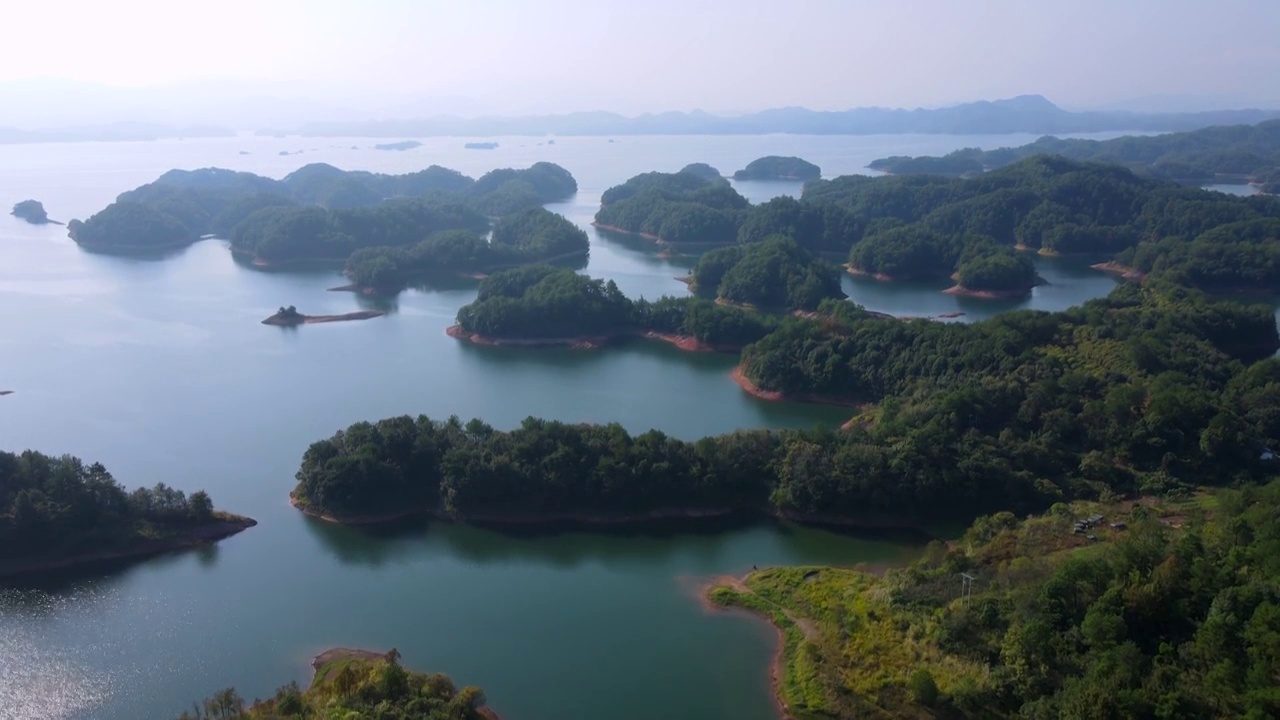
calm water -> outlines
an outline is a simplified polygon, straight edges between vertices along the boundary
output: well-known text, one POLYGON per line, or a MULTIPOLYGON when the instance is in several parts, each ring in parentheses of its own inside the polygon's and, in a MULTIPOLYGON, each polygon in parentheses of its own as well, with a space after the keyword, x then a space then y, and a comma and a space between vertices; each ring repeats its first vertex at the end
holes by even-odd
MULTIPOLYGON (((309 522, 285 502, 306 445, 354 421, 405 413, 482 418, 505 429, 529 414, 571 421, 620 422, 635 432, 655 426, 684 439, 746 427, 800 427, 846 420, 840 409, 762 403, 744 395, 727 377, 733 357, 682 353, 664 345, 637 343, 596 352, 477 348, 444 336, 458 308, 475 297, 471 282, 405 292, 381 319, 287 330, 258 324, 281 304, 312 314, 349 311, 367 300, 325 290, 339 283, 337 271, 262 273, 233 263, 223 241, 206 241, 162 259, 137 260, 82 253, 57 226, 34 227, 0 215, 0 388, 17 392, 0 400, 0 448, 65 452, 104 462, 126 485, 163 483, 210 492, 219 506, 257 518, 261 525, 209 550, 42 581, 39 586, 0 591, 0 718, 166 718, 222 686, 261 696, 291 679, 306 680, 308 658, 328 646, 398 647, 413 667, 450 673, 459 683, 482 685, 496 709, 508 718, 770 718, 766 668, 774 640, 769 628, 734 616, 707 613, 696 599, 697 585, 713 574, 745 572, 752 564, 898 562, 912 558, 920 543, 903 538, 856 537, 785 525, 750 525, 697 533, 679 529, 641 534, 549 533, 520 537, 476 528, 430 525, 372 534, 309 522)), ((763 154, 797 154, 820 164, 827 176, 858 172, 874 157, 1026 143, 1032 136, 759 137, 560 138, 554 146, 516 137, 493 151, 463 151, 463 139, 428 139, 412 152, 374 152, 371 140, 245 138, 147 143, 0 146, 0 208, 33 196, 58 220, 87 217, 123 192, 175 167, 223 166, 279 177, 307 162, 327 161, 344 168, 403 173, 436 163, 471 174, 550 159, 574 172, 582 191, 554 209, 586 227, 604 189, 640 172, 704 161, 730 173, 763 154)), ((1062 308, 1107 292, 1114 282, 1077 262, 1037 261, 1048 283, 1023 302, 991 303, 943 296, 935 286, 890 285, 846 279, 846 291, 869 308, 908 316, 963 311, 967 321, 1015 307, 1062 308)), ((659 259, 650 245, 591 233, 590 274, 610 278, 631 295, 680 294, 691 258, 659 259)), ((792 183, 743 183, 737 187, 755 202, 800 189, 792 183)))

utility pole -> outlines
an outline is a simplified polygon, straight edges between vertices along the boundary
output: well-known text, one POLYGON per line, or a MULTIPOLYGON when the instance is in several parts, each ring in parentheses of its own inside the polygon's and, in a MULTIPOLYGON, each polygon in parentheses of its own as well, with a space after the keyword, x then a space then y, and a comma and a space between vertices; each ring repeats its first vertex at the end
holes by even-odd
POLYGON ((967 573, 960 573, 962 580, 962 591, 961 596, 964 607, 968 608, 972 597, 973 584, 975 577, 967 573))

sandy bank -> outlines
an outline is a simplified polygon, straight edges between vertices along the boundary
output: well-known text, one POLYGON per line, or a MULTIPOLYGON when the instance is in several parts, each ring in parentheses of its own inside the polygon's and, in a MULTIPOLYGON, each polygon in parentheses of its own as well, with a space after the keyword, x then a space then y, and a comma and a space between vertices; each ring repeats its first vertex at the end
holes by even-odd
POLYGON ((303 324, 313 324, 361 320, 384 316, 387 312, 381 311, 367 310, 335 315, 317 315, 283 316, 278 313, 262 321, 262 324, 284 327, 291 327, 303 324))
POLYGON ((772 402, 803 402, 841 407, 862 408, 866 405, 856 401, 833 398, 813 393, 789 394, 778 391, 762 389, 746 376, 740 364, 731 371, 730 376, 744 391, 756 398, 772 402))
POLYGON ((590 224, 597 229, 620 234, 631 235, 643 238, 661 244, 667 244, 669 242, 658 236, 648 233, 628 230, 620 227, 595 222, 590 224))
POLYGON ((630 330, 604 335, 587 335, 567 337, 535 338, 511 338, 493 337, 465 331, 460 325, 453 325, 446 328, 446 334, 457 339, 465 340, 479 345, 521 347, 548 347, 557 346, 578 349, 597 349, 615 341, 631 338, 640 338, 656 340, 671 344, 682 350, 693 352, 718 352, 733 353, 740 352, 741 346, 723 343, 709 343, 691 336, 640 330, 630 330))
POLYGON ((254 519, 225 513, 218 513, 219 520, 197 528, 191 528, 174 537, 154 540, 140 540, 126 547, 92 551, 73 555, 0 561, 0 577, 25 575, 128 559, 139 559, 208 545, 236 534, 257 524, 254 519))
POLYGON ((884 282, 896 282, 898 279, 883 273, 872 273, 861 269, 851 264, 845 264, 844 267, 848 274, 858 277, 867 277, 884 282))
POLYGON ((946 294, 984 299, 1016 299, 1025 297, 1031 292, 1031 288, 1008 290, 980 290, 969 288, 958 284, 941 291, 946 294))
POLYGON ((1089 267, 1094 269, 1121 277, 1122 279, 1140 282, 1145 279, 1146 274, 1137 270, 1121 264, 1115 261, 1109 261, 1107 262, 1094 264, 1089 267))

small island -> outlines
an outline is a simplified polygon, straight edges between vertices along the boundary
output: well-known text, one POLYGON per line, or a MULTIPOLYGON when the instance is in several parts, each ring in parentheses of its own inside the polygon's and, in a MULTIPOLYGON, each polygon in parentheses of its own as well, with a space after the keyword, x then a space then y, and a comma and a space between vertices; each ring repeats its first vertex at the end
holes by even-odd
POLYGON ((816 180, 821 177, 821 170, 819 166, 797 157, 767 156, 754 160, 743 169, 735 172, 733 179, 740 181, 761 181, 765 180, 784 181, 805 181, 816 180))
POLYGON ((735 245, 710 251, 703 255, 695 266, 689 279, 691 289, 700 293, 714 294, 718 301, 758 309, 775 311, 814 310, 827 298, 845 298, 839 279, 839 269, 834 265, 816 258, 789 237, 773 236, 759 242, 735 245))
MULTIPOLYGON (((464 149, 479 150, 491 150, 499 147, 499 143, 495 142, 469 142, 464 145, 464 149)), ((550 144, 554 144, 554 141, 550 141, 550 144)))
POLYGON ((56 221, 50 220, 41 202, 31 199, 18 202, 14 205, 11 212, 12 215, 32 224, 63 224, 56 221))
POLYGON ((273 697, 248 703, 232 688, 223 689, 196 706, 196 716, 183 711, 177 720, 197 720, 202 717, 242 720, 276 720, 282 718, 406 718, 465 720, 498 720, 498 715, 486 707, 484 693, 474 685, 458 689, 446 675, 408 670, 400 665, 401 654, 395 649, 385 653, 334 647, 318 655, 312 660, 313 678, 305 690, 293 683, 280 687, 273 697))
POLYGON ((705 299, 664 297, 652 302, 645 299, 632 300, 623 295, 614 282, 591 278, 567 269, 541 265, 532 265, 496 273, 482 280, 476 300, 458 310, 457 324, 446 330, 450 336, 478 344, 523 346, 564 345, 585 349, 596 348, 614 340, 637 337, 666 341, 686 350, 717 350, 734 351, 765 336, 779 322, 778 318, 718 304, 705 299))
POLYGON ((297 311, 295 307, 291 305, 287 307, 280 307, 276 313, 260 322, 266 325, 271 325, 283 327, 293 327, 304 324, 312 324, 347 321, 364 320, 386 315, 386 311, 367 310, 335 315, 305 315, 297 311))
POLYGON ((736 241, 741 218, 751 204, 722 178, 709 179, 697 173, 687 172, 667 173, 651 172, 639 175, 604 192, 593 225, 603 230, 637 235, 659 243, 688 244, 727 244, 736 241))
POLYGON ((200 490, 189 495, 161 483, 152 488, 138 488, 127 492, 100 463, 87 464, 71 455, 55 457, 29 450, 19 454, 0 452, 0 578, 145 557, 208 545, 256 525, 253 519, 216 510, 208 494, 200 490))
POLYGON ((377 144, 374 145, 374 149, 385 151, 405 151, 417 148, 422 146, 421 142, 410 140, 400 141, 400 142, 377 144))

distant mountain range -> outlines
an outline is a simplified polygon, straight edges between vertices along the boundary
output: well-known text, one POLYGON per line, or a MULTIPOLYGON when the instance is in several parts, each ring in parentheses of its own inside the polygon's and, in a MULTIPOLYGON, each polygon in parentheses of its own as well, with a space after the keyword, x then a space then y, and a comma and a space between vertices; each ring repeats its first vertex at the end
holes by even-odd
POLYGON ((1113 131, 1177 132, 1218 124, 1249 124, 1280 117, 1280 110, 1245 109, 1182 113, 1143 113, 1120 111, 1068 112, 1040 95, 1025 95, 1003 100, 982 101, 935 109, 913 109, 861 108, 843 111, 816 111, 803 108, 778 108, 740 116, 720 116, 700 111, 651 114, 629 117, 607 112, 586 112, 552 115, 465 118, 456 116, 440 116, 418 119, 320 122, 303 125, 296 132, 308 136, 418 137, 437 136, 572 135, 634 135, 679 134, 710 135, 787 133, 792 134, 1002 134, 1015 133, 1056 134, 1113 131))
POLYGON ((228 137, 237 134, 231 129, 208 126, 193 126, 183 127, 161 124, 120 122, 94 125, 73 126, 32 130, 0 127, 0 144, 17 144, 59 142, 105 141, 147 141, 171 138, 196 137, 228 137))

